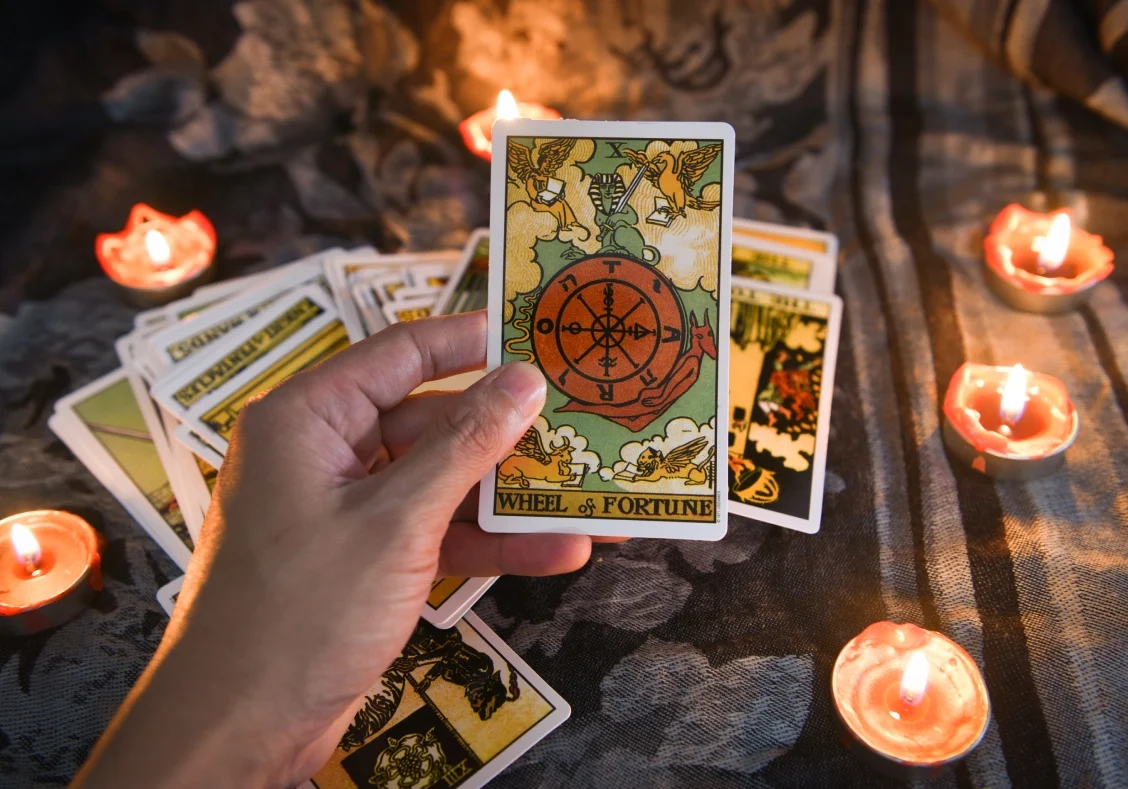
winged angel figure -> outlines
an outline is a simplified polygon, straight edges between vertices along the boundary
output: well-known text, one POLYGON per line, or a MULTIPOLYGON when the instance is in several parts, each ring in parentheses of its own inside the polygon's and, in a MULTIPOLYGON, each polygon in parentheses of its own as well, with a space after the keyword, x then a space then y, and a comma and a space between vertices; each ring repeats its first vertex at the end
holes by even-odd
POLYGON ((534 162, 534 151, 522 145, 510 141, 507 151, 507 167, 509 180, 524 188, 531 199, 532 208, 537 211, 550 213, 556 218, 559 230, 569 230, 578 224, 577 218, 565 195, 565 183, 558 176, 576 143, 575 138, 556 138, 544 142, 538 148, 534 162))
POLYGON ((636 468, 635 472, 625 471, 615 474, 615 479, 636 482, 656 482, 666 479, 685 480, 687 485, 697 485, 712 484, 712 463, 714 452, 712 446, 704 460, 698 463, 693 462, 694 458, 709 445, 708 438, 699 437, 665 454, 649 446, 641 452, 635 464, 636 468))

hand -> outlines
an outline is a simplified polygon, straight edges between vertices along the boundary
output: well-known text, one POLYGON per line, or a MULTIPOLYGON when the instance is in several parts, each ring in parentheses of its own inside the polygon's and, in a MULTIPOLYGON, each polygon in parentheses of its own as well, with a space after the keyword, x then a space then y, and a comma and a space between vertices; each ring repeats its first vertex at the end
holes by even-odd
POLYGON ((591 538, 574 535, 494 535, 477 527, 477 481, 509 452, 543 407, 546 381, 534 367, 519 362, 495 370, 465 392, 407 396, 418 384, 484 366, 485 315, 476 313, 396 325, 291 379, 241 412, 179 601, 160 648, 76 783, 85 786, 288 786, 306 779, 327 760, 367 690, 395 659, 413 631, 435 576, 548 575, 576 570, 590 558, 591 538))

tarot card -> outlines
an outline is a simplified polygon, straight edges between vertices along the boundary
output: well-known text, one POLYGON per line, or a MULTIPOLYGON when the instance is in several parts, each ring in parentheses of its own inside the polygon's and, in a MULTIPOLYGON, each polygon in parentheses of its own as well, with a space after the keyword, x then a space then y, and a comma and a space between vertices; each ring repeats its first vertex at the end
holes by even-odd
POLYGON ((553 532, 716 540, 727 529, 727 504, 716 443, 716 427, 727 415, 728 344, 716 342, 716 329, 728 325, 734 135, 728 124, 632 123, 501 120, 494 127, 489 278, 488 368, 519 359, 537 364, 549 381, 547 405, 516 448, 481 483, 479 523, 493 532, 553 532), (561 183, 560 189, 548 189, 550 179, 561 183))
POLYGON ((198 539, 203 515, 206 510, 207 498, 201 500, 183 472, 186 451, 177 442, 171 441, 164 419, 150 396, 148 384, 129 361, 130 344, 117 343, 119 356, 127 361, 124 369, 132 389, 135 399, 166 475, 174 497, 178 503, 184 523, 193 541, 198 539))
POLYGON ((481 228, 472 232, 466 244, 461 258, 451 274, 437 301, 433 314, 440 315, 458 314, 487 308, 488 304, 489 285, 488 278, 489 254, 489 228, 481 228))
POLYGON ((363 787, 453 787, 479 789, 570 716, 569 705, 474 614, 469 614, 449 630, 439 630, 422 621, 399 657, 367 693, 363 704, 327 763, 302 789, 359 789, 363 787))
POLYGON ((732 276, 761 281, 795 289, 819 293, 833 293, 836 269, 833 259, 826 255, 808 249, 798 248, 759 239, 740 236, 734 226, 734 237, 732 257, 732 276))
POLYGON ((461 577, 447 577, 435 581, 422 613, 422 617, 438 628, 449 628, 462 617, 493 584, 498 577, 465 578, 461 577))
POLYGON ((186 568, 194 546, 165 470, 126 372, 119 369, 89 384, 60 400, 48 425, 156 542, 182 569, 186 568))
POLYGON ((157 332, 148 338, 161 370, 165 370, 179 364, 254 316, 285 293, 309 284, 320 284, 327 290, 320 258, 291 263, 261 284, 243 293, 229 297, 198 312, 192 320, 179 322, 157 332))
POLYGON ((771 223, 742 218, 734 218, 733 237, 735 242, 753 243, 753 239, 761 240, 827 255, 832 261, 837 262, 839 242, 835 235, 828 232, 771 223))
POLYGON ((834 375, 843 303, 834 294, 813 294, 733 277, 732 296, 728 457, 729 513, 813 534, 820 526, 834 375))
MULTIPOLYGON (((383 315, 378 306, 369 313, 374 324, 379 324, 377 328, 368 331, 353 287, 362 285, 374 277, 398 273, 411 266, 436 263, 451 265, 457 258, 457 251, 436 251, 424 253, 410 253, 362 258, 346 253, 329 258, 324 264, 326 276, 351 341, 358 342, 385 325, 383 315)), ((367 304, 377 300, 373 294, 365 298, 367 304)))
POLYGON ((174 434, 177 441, 195 456, 217 469, 222 465, 223 456, 219 452, 200 437, 189 425, 179 424, 175 429, 174 434))
POLYGON ((163 306, 143 311, 136 314, 134 318, 134 324, 135 330, 140 332, 153 331, 167 325, 168 321, 166 317, 165 310, 163 306))
POLYGON ((152 397, 221 454, 225 454, 236 417, 250 398, 280 383, 294 373, 320 362, 348 346, 347 333, 331 300, 321 287, 310 285, 288 293, 195 356, 188 363, 178 366, 154 385, 152 397))
POLYGON ((408 285, 397 290, 395 301, 401 301, 415 299, 428 298, 433 305, 436 301, 443 288, 435 285, 408 285))
POLYGON ((451 267, 444 263, 431 263, 427 264, 419 264, 406 268, 410 287, 432 289, 437 292, 442 290, 449 278, 451 267))
POLYGON ((382 305, 392 302, 397 298, 397 292, 409 285, 408 277, 405 270, 400 270, 392 273, 384 274, 365 279, 365 284, 371 288, 378 302, 382 305))
POLYGON ((156 596, 158 602, 167 615, 171 616, 176 603, 185 577, 182 575, 158 589, 156 596))
POLYGON ((432 295, 393 301, 382 305, 382 311, 388 325, 430 317, 436 298, 432 295))

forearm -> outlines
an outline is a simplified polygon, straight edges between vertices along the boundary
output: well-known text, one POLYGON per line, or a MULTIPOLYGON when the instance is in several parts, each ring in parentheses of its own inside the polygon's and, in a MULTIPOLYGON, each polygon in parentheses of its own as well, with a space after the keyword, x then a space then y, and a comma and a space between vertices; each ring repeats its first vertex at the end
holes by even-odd
POLYGON ((162 649, 138 681, 75 780, 73 789, 166 789, 194 787, 279 787, 284 770, 266 748, 271 732, 256 727, 248 713, 248 700, 233 688, 239 687, 239 677, 212 662, 205 666, 182 645, 174 645, 166 651, 162 649))

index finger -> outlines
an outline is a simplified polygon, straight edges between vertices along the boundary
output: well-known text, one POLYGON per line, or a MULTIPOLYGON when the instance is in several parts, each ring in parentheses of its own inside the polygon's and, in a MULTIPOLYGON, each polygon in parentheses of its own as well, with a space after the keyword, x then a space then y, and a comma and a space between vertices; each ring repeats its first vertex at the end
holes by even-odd
POLYGON ((485 310, 455 315, 434 317, 395 324, 335 355, 305 376, 309 386, 337 388, 343 384, 355 387, 379 410, 391 409, 423 382, 440 379, 484 367, 486 359, 486 315, 485 310))

